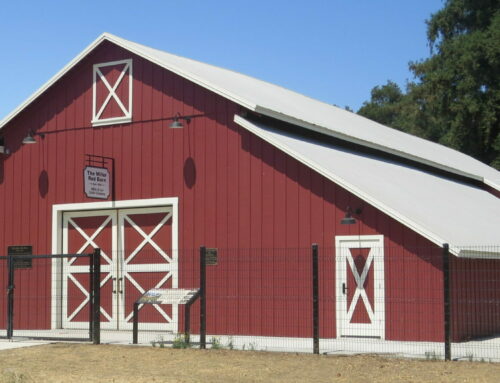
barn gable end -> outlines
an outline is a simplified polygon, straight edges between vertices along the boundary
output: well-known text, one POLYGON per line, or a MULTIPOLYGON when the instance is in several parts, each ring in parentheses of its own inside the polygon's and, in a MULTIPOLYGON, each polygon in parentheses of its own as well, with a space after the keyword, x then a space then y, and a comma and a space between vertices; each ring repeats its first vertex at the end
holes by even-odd
MULTIPOLYGON (((59 249, 58 236, 52 232, 54 207, 80 203, 83 211, 95 201, 85 195, 82 173, 88 154, 114 158, 114 197, 116 201, 153 201, 170 198, 178 201, 178 287, 191 287, 198 283, 195 267, 198 247, 202 245, 220 249, 219 265, 210 270, 208 291, 213 297, 208 314, 209 333, 293 337, 309 337, 311 321, 309 314, 311 289, 304 277, 309 272, 308 249, 313 242, 321 248, 321 335, 326 338, 336 337, 335 244, 336 236, 381 236, 384 250, 385 316, 385 340, 439 341, 443 338, 442 263, 440 243, 398 221, 372 201, 363 200, 360 194, 304 162, 273 141, 239 123, 247 115, 257 117, 250 105, 245 106, 216 92, 105 39, 88 51, 58 79, 3 125, 4 138, 12 153, 0 159, 0 205, 4 215, 0 225, 0 248, 22 243, 33 244, 34 253, 43 254, 59 249), (124 69, 116 69, 102 95, 94 96, 95 64, 129 62, 133 80, 106 99, 124 69), (363 207, 355 226, 339 223, 349 208, 363 207), (178 116, 193 116, 183 130, 168 129, 168 125, 178 116), (37 145, 22 145, 22 140, 32 130, 37 145), (109 121, 99 121, 99 106, 105 105, 101 115, 109 121), (120 106, 116 98, 130 102, 120 106), (260 293, 249 298, 256 288, 260 293)), ((40 290, 50 296, 50 281, 41 286, 34 279, 26 281, 29 290, 40 290)), ((37 325, 53 326, 53 312, 44 310, 37 325)), ((106 211, 116 209, 110 198, 106 211)), ((457 339, 465 332, 457 327, 457 339)), ((0 284, 6 282, 1 273, 0 284)), ((121 213, 116 212, 117 223, 121 213)))

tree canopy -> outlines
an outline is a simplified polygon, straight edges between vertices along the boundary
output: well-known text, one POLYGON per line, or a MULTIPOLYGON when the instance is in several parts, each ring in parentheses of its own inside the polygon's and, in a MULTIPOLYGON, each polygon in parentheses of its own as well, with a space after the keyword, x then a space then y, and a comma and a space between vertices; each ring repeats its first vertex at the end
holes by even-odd
POLYGON ((370 101, 365 102, 357 113, 388 126, 435 141, 466 153, 500 170, 500 0, 447 0, 441 10, 431 16, 427 23, 427 35, 431 50, 431 56, 425 60, 410 62, 409 66, 416 79, 408 84, 403 92, 396 83, 390 81, 386 85, 373 87, 370 101))

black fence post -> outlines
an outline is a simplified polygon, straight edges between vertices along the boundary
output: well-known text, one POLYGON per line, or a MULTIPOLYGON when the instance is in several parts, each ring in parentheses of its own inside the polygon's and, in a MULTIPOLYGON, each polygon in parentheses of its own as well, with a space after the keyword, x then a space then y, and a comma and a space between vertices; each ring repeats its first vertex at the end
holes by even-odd
POLYGON ((14 306, 14 291, 15 287, 14 282, 14 260, 12 255, 8 255, 7 261, 8 263, 8 277, 7 300, 7 338, 10 339, 13 337, 13 328, 14 306))
POLYGON ((206 349, 206 249, 203 245, 200 249, 200 349, 206 349))
POLYGON ((101 263, 101 251, 99 248, 95 248, 92 259, 93 265, 93 302, 92 306, 93 316, 93 344, 100 344, 100 285, 101 263))
POLYGON ((445 356, 445 360, 450 361, 451 359, 451 313, 450 290, 450 281, 449 258, 449 245, 444 243, 443 248, 443 281, 444 303, 444 338, 445 356))
POLYGON ((184 309, 184 313, 185 311, 184 318, 184 340, 187 345, 191 344, 190 343, 190 309, 191 303, 186 303, 184 309))
POLYGON ((318 245, 313 243, 312 248, 312 282, 313 304, 313 354, 319 354, 319 280, 318 273, 319 275, 318 262, 318 245))
POLYGON ((89 335, 90 341, 93 341, 94 337, 93 319, 94 313, 94 255, 93 253, 89 255, 89 274, 90 272, 89 279, 89 335))
POLYGON ((135 302, 133 308, 133 344, 137 344, 138 342, 138 323, 139 307, 139 303, 135 302))

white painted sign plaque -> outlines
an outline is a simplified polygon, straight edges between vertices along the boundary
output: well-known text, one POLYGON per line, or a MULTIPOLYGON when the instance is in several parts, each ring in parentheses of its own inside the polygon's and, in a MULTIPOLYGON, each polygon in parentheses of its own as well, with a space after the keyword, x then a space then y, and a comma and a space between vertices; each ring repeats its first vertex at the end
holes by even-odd
POLYGON ((138 303, 143 304, 147 303, 152 304, 185 304, 189 302, 199 291, 199 289, 150 289, 143 294, 137 302, 138 303))
POLYGON ((108 199, 110 192, 110 177, 108 169, 99 167, 87 166, 84 169, 84 189, 85 193, 88 198, 108 199))

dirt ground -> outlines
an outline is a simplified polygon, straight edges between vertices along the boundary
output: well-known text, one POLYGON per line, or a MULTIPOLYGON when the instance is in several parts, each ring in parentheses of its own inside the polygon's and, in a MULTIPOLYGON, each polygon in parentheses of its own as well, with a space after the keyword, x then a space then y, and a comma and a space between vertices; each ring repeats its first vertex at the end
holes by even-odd
POLYGON ((53 344, 0 351, 0 383, 55 382, 215 382, 220 383, 235 382, 376 382, 498 382, 500 378, 500 364, 473 362, 451 362, 399 359, 376 356, 335 356, 287 353, 279 353, 248 351, 180 349, 107 345, 96 346, 84 344, 53 344))

